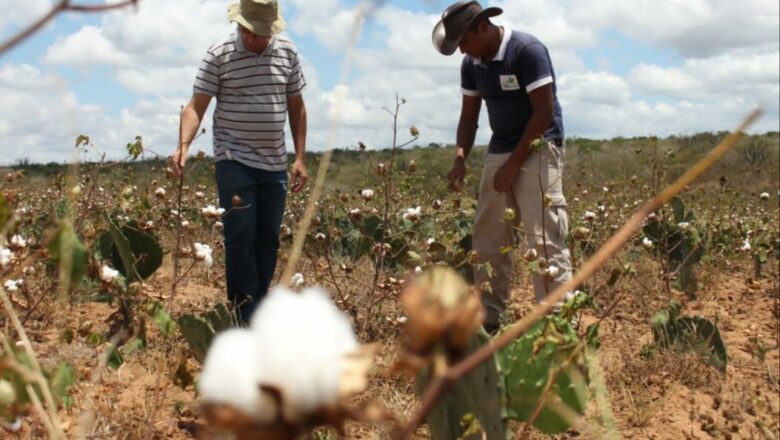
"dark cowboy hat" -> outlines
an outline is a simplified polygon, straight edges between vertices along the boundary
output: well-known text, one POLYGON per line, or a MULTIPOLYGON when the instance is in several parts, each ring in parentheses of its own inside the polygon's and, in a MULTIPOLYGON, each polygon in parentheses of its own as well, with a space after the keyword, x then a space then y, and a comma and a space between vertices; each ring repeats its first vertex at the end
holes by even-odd
POLYGON ((460 42, 463 36, 473 23, 483 17, 491 17, 496 16, 502 13, 502 9, 495 7, 490 7, 483 9, 479 2, 474 0, 461 0, 448 7, 442 14, 441 20, 435 25, 432 35, 433 44, 437 51, 445 55, 450 55, 454 53, 460 42))

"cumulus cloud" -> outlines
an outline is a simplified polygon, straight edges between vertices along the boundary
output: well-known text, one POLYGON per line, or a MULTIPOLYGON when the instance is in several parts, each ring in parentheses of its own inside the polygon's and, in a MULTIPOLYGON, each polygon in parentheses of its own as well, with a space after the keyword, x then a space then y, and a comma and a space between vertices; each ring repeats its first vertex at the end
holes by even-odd
POLYGON ((641 41, 650 42, 676 51, 688 57, 707 57, 733 49, 778 48, 778 21, 780 6, 776 0, 748 0, 740 1, 702 0, 673 1, 637 0, 628 2, 620 0, 585 0, 573 2, 570 14, 572 22, 591 27, 613 29, 641 41))
POLYGON ((80 104, 64 79, 56 75, 45 73, 32 65, 8 63, 0 67, 0 93, 3 97, 3 106, 0 106, 0 128, 5 127, 3 137, 3 154, 6 161, 25 158, 35 162, 73 159, 77 153, 73 145, 77 135, 83 130, 96 129, 107 122, 98 106, 80 104))
MULTIPOLYGON (((755 130, 778 130, 780 92, 778 3, 774 0, 719 1, 715 0, 663 1, 580 0, 500 0, 490 3, 504 8, 504 14, 493 20, 498 24, 536 34, 550 49, 557 75, 565 126, 569 135, 599 137, 676 134, 728 129, 756 103, 764 103, 768 111, 755 130), (611 58, 621 44, 658 49, 672 59, 649 59, 612 69, 622 61, 611 58)), ((5 102, 13 103, 0 112, 0 131, 20 155, 64 159, 72 155, 72 134, 87 133, 119 158, 124 145, 137 134, 143 135, 147 146, 162 154, 170 154, 176 143, 179 107, 188 101, 196 68, 206 49, 232 28, 225 17, 228 0, 167 0, 163 2, 142 2, 139 8, 108 13, 69 35, 61 35, 43 56, 44 66, 0 65, 5 102), (108 68, 115 82, 135 99, 109 117, 103 108, 82 103, 67 81, 54 74, 59 66, 108 68)), ((411 124, 421 129, 420 144, 453 142, 461 103, 459 76, 460 55, 441 56, 431 46, 430 33, 440 14, 426 6, 415 10, 385 1, 349 2, 341 0, 287 0, 281 4, 290 27, 288 33, 298 44, 308 84, 305 95, 309 118, 309 149, 318 150, 326 147, 334 123, 340 124, 334 146, 355 146, 359 140, 375 148, 390 146, 392 118, 385 109, 394 110, 396 94, 407 101, 400 109, 399 126, 403 137, 411 124), (354 55, 348 84, 335 85, 328 69, 317 70, 323 62, 340 63, 350 38, 357 10, 367 4, 371 9, 354 55)), ((196 149, 210 152, 212 104, 203 124, 208 134, 196 142, 196 149)), ((51 5, 51 0, 31 0, 22 4, 29 17, 51 5)), ((484 109, 476 142, 486 143, 490 134, 484 109)), ((4 14, 0 21, 0 31, 20 21, 20 16, 4 14)))
POLYGON ((50 0, 27 0, 23 1, 9 0, 0 0, 0 8, 3 12, 0 16, 0 39, 4 39, 10 36, 10 33, 35 21, 49 11, 53 2, 50 0))
POLYGON ((64 38, 59 38, 48 49, 44 57, 44 62, 78 68, 87 68, 102 65, 125 65, 131 62, 131 54, 119 51, 112 42, 105 37, 102 29, 91 25, 83 26, 79 31, 64 38))
POLYGON ((664 67, 653 64, 641 64, 632 69, 628 77, 634 89, 642 93, 647 93, 678 98, 687 98, 716 99, 724 96, 733 95, 778 102, 778 78, 780 78, 780 53, 742 54, 736 53, 703 59, 689 59, 680 66, 664 67))

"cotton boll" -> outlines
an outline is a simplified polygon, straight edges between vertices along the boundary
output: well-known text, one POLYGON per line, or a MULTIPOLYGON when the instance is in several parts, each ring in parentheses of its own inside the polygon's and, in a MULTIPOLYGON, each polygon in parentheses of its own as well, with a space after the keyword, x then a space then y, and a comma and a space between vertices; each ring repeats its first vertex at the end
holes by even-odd
POLYGON ((262 395, 258 385, 260 384, 259 373, 263 368, 264 363, 262 354, 258 352, 253 333, 245 329, 231 329, 218 334, 209 349, 199 381, 198 388, 205 401, 211 403, 230 405, 252 417, 261 423, 272 422, 276 417, 276 409, 269 396, 262 395))
POLYGON ((281 392, 285 419, 295 421, 320 408, 338 402, 343 356, 357 350, 358 344, 348 319, 333 303, 326 292, 318 288, 305 289, 300 295, 284 288, 278 287, 270 292, 252 318, 251 328, 255 336, 255 343, 267 361, 259 373, 261 383, 278 388, 281 392))

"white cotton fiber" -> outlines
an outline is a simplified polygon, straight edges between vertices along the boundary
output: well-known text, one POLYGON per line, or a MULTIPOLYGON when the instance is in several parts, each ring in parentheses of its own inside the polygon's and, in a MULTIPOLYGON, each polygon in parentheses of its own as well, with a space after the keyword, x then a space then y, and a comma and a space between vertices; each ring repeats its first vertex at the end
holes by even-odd
POLYGON ((199 390, 205 401, 212 403, 229 404, 261 422, 274 420, 276 412, 273 404, 264 398, 259 389, 259 372, 263 366, 262 360, 255 348, 255 335, 247 329, 229 329, 217 335, 208 351, 198 385, 199 390))
POLYGON ((298 294, 280 286, 271 291, 252 317, 251 326, 255 343, 264 361, 262 369, 258 372, 261 383, 277 387, 282 393, 284 405, 283 412, 287 420, 298 420, 304 415, 338 401, 343 355, 357 350, 358 344, 348 319, 333 303, 325 291, 318 288, 309 288, 298 294))

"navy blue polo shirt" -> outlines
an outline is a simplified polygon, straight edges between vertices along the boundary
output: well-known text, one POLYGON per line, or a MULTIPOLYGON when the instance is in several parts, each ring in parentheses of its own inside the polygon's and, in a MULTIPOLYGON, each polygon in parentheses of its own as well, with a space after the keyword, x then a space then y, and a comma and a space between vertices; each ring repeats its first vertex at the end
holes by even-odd
POLYGON ((504 153, 513 151, 520 139, 534 111, 527 94, 540 87, 552 83, 554 101, 554 117, 544 135, 546 139, 564 139, 564 133, 561 108, 558 102, 554 71, 548 50, 537 38, 529 34, 505 29, 501 44, 493 60, 488 64, 466 55, 463 60, 461 68, 461 87, 463 95, 480 96, 486 101, 492 135, 489 146, 489 153, 504 153))

